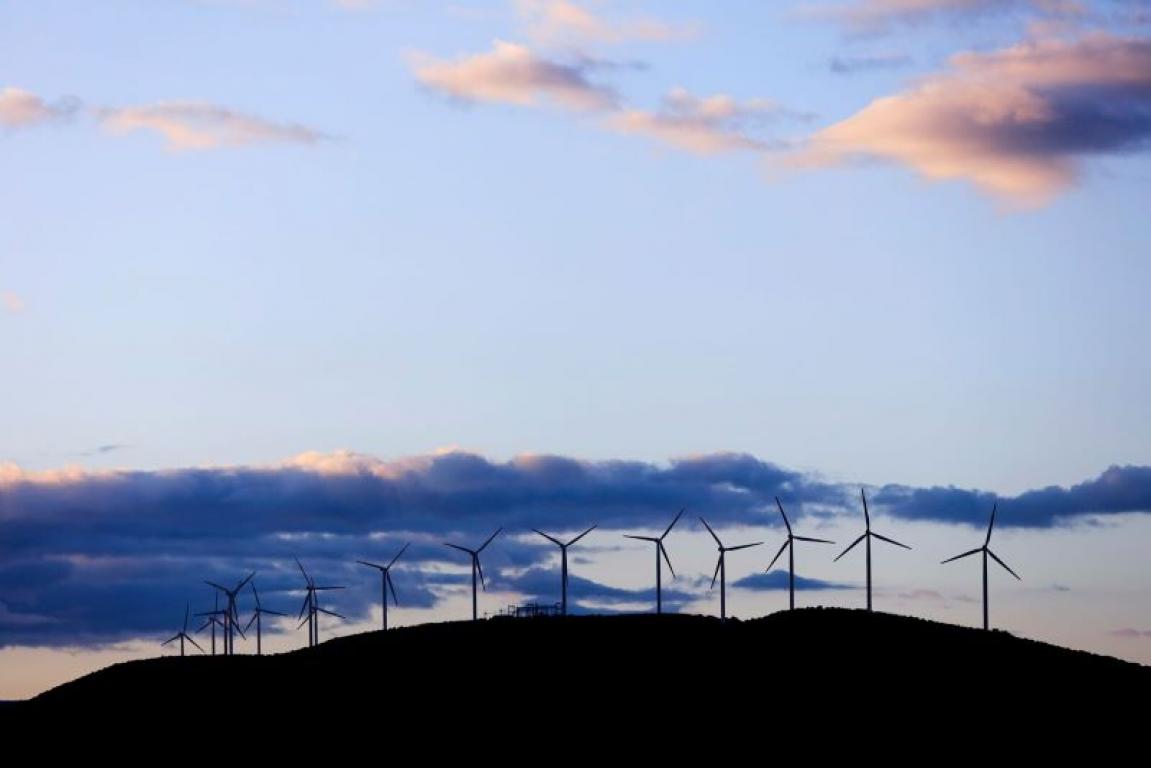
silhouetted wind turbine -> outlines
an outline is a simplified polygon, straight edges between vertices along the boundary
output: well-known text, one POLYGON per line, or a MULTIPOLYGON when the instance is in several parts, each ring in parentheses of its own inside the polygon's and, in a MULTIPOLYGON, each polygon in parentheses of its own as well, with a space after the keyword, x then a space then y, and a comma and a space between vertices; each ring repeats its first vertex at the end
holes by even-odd
POLYGON ((224 615, 224 635, 225 655, 232 655, 234 651, 234 632, 238 631, 244 637, 243 631, 239 629, 238 624, 239 620, 236 599, 239 592, 255 575, 254 570, 234 588, 230 590, 223 586, 211 581, 204 582, 227 596, 227 604, 224 615))
POLYGON ((376 569, 381 573, 382 607, 382 629, 386 631, 388 627, 388 603, 387 596, 390 588, 394 603, 398 608, 398 601, 390 573, 390 569, 406 550, 410 546, 410 542, 405 544, 386 566, 366 561, 358 560, 357 562, 365 566, 376 569))
POLYGON ((535 532, 560 547, 561 553, 561 614, 567 616, 568 562, 567 549, 595 529, 597 526, 593 525, 582 533, 565 543, 552 536, 537 529, 531 529, 535 532))
POLYGON ((990 550, 989 545, 996 516, 997 502, 993 507, 984 545, 980 547, 942 561, 943 564, 957 560, 979 553, 983 554, 982 563, 983 585, 983 626, 985 630, 989 629, 988 566, 988 557, 993 559, 1018 580, 1022 580, 1020 576, 1013 571, 1008 565, 990 550))
POLYGON ((307 612, 307 617, 298 625, 297 629, 301 627, 306 623, 309 627, 309 648, 319 644, 319 623, 318 614, 323 613, 343 620, 347 618, 332 611, 322 608, 318 604, 317 592, 333 590, 344 589, 344 586, 316 586, 314 579, 307 573, 299 559, 295 558, 298 566, 305 579, 306 585, 306 596, 298 618, 304 616, 307 612))
POLYGON ((214 610, 195 614, 197 616, 207 616, 208 618, 205 622, 196 632, 199 633, 210 627, 211 629, 211 655, 216 656, 216 626, 224 627, 218 617, 223 613, 219 608, 219 593, 214 593, 214 610))
POLYGON ((477 576, 478 572, 480 584, 486 592, 486 587, 480 562, 479 555, 502 530, 500 526, 478 549, 474 550, 456 544, 444 542, 447 546, 469 554, 471 558, 472 572, 472 595, 473 621, 478 620, 477 576))
POLYGON ((836 562, 845 555, 853 548, 861 542, 865 542, 866 563, 867 610, 872 612, 872 570, 871 539, 874 538, 910 550, 911 547, 871 531, 868 507, 865 492, 861 488, 861 495, 865 519, 865 532, 835 558, 836 562))
POLYGON ((187 634, 190 607, 186 606, 185 617, 182 630, 168 640, 164 641, 161 645, 166 645, 178 640, 180 641, 180 656, 185 657, 185 639, 192 644, 204 654, 204 649, 198 645, 194 639, 187 634))
POLYGON ((760 545, 764 542, 758 542, 730 547, 725 547, 722 542, 706 520, 700 516, 700 520, 716 542, 719 553, 718 560, 711 584, 713 589, 718 575, 720 580, 721 592, 721 621, 726 621, 726 553, 743 549, 755 547, 760 545))
POLYGON ((625 534, 625 537, 650 542, 656 545, 656 581, 657 603, 657 614, 662 614, 662 575, 661 556, 666 561, 673 578, 675 578, 675 572, 663 543, 664 540, 682 516, 685 510, 682 508, 660 537, 653 537, 625 534))
POLYGON ((794 610, 795 572, 794 561, 795 541, 835 544, 834 541, 798 536, 793 534, 789 521, 778 497, 775 498, 777 505, 785 523, 788 532, 787 539, 767 568, 768 573, 785 550, 789 550, 789 609, 794 610))
POLYGON ((257 655, 262 655, 262 615, 266 614, 280 616, 285 616, 286 614, 272 610, 262 608, 261 602, 254 581, 250 585, 253 593, 256 605, 252 619, 250 619, 244 631, 250 630, 252 623, 256 623, 257 635, 257 655))

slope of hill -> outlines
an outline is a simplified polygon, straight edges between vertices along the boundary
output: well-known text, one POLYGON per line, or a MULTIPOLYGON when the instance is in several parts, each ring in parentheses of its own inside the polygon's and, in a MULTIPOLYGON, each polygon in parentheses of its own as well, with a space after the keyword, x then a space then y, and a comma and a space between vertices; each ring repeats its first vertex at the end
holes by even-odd
POLYGON ((66 684, 3 713, 33 720, 83 713, 136 718, 162 715, 172 724, 187 715, 244 711, 287 718, 373 720, 390 733, 464 723, 471 733, 529 733, 576 724, 618 727, 652 718, 678 718, 689 712, 739 727, 760 729, 786 718, 839 717, 948 723, 951 717, 979 717, 976 705, 1038 717, 1099 717, 1151 692, 1151 668, 1010 636, 899 616, 838 609, 807 609, 724 625, 710 617, 675 615, 509 619, 425 625, 334 639, 317 648, 272 656, 160 658, 115 665, 66 684))

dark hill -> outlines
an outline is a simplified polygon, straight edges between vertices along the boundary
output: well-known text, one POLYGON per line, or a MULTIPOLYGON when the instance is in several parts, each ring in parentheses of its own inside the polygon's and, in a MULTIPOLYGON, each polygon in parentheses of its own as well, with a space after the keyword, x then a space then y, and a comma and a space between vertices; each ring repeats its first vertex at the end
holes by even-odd
POLYGON ((477 735, 545 734, 575 724, 612 729, 639 728, 652 718, 681 722, 689 731, 712 722, 732 730, 773 728, 786 721, 842 720, 900 722, 963 731, 957 723, 1000 711, 1013 720, 1104 722, 1151 693, 1151 668, 1019 638, 905 617, 837 609, 808 609, 723 625, 715 618, 677 615, 509 619, 425 625, 335 639, 313 649, 272 656, 160 658, 115 665, 53 689, 0 715, 44 722, 71 717, 162 720, 171 728, 188 716, 247 711, 288 724, 302 721, 374 722, 387 734, 443 730, 449 749, 457 726, 477 735))

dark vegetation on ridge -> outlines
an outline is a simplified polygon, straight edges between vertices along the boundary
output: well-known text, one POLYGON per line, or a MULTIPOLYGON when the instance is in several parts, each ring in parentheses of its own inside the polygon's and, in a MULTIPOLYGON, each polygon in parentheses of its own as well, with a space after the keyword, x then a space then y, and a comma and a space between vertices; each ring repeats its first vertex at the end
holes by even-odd
POLYGON ((902 719, 921 723, 930 718, 978 718, 987 703, 1033 718, 1043 713, 1101 718, 1107 709, 1142 700, 1151 688, 1151 668, 1015 637, 907 617, 853 610, 814 608, 723 624, 711 617, 680 615, 584 616, 431 624, 333 639, 316 648, 269 656, 159 658, 118 664, 60 686, 0 714, 38 720, 87 713, 146 718, 163 716, 172 727, 182 716, 243 710, 269 716, 381 722, 393 735, 409 728, 447 727, 532 733, 574 722, 618 727, 691 712, 732 729, 763 727, 782 718, 902 719))

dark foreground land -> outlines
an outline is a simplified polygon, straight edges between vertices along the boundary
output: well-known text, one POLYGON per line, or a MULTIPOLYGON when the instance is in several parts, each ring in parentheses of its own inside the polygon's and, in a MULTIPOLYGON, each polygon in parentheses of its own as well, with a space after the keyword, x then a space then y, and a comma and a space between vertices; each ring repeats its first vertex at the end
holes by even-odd
POLYGON ((887 730, 951 739, 982 730, 998 738, 1032 733, 1050 747, 1065 728, 1112 729, 1145 710, 1151 690, 1151 668, 1023 639, 900 616, 836 609, 808 609, 723 625, 715 618, 677 615, 509 619, 427 625, 335 639, 313 649, 272 656, 158 658, 115 665, 46 692, 32 701, 0 708, 0 720, 33 724, 95 722, 147 724, 149 738, 197 722, 208 728, 252 728, 254 723, 302 742, 332 738, 331 724, 370 725, 369 739, 420 739, 449 752, 489 740, 538 745, 585 730, 657 739, 664 746, 705 736, 772 738, 816 729, 887 730))

